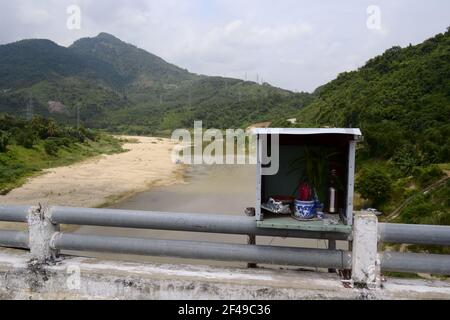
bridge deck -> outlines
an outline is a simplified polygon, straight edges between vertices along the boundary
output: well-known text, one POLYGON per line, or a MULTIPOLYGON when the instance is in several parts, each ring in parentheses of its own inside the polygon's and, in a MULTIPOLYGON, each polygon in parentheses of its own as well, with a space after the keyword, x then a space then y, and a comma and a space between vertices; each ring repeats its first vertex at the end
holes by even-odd
POLYGON ((335 274, 292 270, 221 268, 206 266, 148 264, 101 260, 89 258, 69 257, 52 266, 38 266, 29 264, 29 254, 25 251, 5 249, 0 249, 0 299, 181 299, 300 299, 450 299, 450 281, 390 279, 383 283, 383 289, 367 290, 346 288, 335 274), (76 279, 78 274, 81 279, 76 279))

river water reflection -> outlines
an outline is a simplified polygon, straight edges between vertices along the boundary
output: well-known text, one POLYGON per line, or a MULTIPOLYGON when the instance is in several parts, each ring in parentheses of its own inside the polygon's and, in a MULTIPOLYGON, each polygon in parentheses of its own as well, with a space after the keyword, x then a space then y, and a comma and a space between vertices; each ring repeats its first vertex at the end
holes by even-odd
MULTIPOLYGON (((244 215, 245 207, 255 207, 255 180, 256 170, 254 165, 222 165, 220 166, 195 166, 188 169, 186 173, 186 183, 165 187, 155 188, 149 191, 141 193, 111 207, 111 208, 137 210, 173 212, 185 212, 236 215, 244 215)), ((76 233, 132 237, 220 242, 237 243, 246 243, 246 236, 237 235, 210 234, 156 230, 147 230, 95 227, 87 226, 79 229, 76 233)), ((244 266, 244 263, 208 261, 160 257, 147 257, 127 255, 95 254, 82 253, 82 255, 113 259, 118 259, 132 261, 142 261, 162 263, 176 263, 203 264, 221 266, 244 266)), ((287 246, 295 246, 317 248, 325 248, 327 244, 325 240, 301 239, 287 239, 267 237, 257 237, 257 244, 287 246)), ((342 247, 346 243, 341 243, 338 247, 342 247)))

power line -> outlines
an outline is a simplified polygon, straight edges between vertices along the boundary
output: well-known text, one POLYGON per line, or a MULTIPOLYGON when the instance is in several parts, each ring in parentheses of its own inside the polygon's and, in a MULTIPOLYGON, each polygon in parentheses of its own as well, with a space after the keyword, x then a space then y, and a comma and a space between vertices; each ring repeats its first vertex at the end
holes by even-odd
POLYGON ((28 121, 32 120, 33 116, 33 109, 34 109, 32 97, 32 93, 30 93, 29 98, 28 105, 27 103, 26 117, 28 121))
POLYGON ((77 130, 80 130, 80 106, 81 105, 77 104, 77 130))
POLYGON ((192 94, 191 87, 189 87, 189 99, 188 104, 189 102, 189 107, 193 106, 192 105, 192 94))

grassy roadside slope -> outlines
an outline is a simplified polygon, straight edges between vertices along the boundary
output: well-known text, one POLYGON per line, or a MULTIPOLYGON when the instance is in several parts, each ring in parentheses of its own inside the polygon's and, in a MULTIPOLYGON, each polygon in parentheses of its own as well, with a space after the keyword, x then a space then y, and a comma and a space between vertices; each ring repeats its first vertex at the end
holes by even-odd
POLYGON ((104 133, 89 131, 82 129, 78 131, 69 127, 60 127, 54 121, 36 118, 31 121, 27 121, 5 116, 0 116, 0 194, 6 194, 13 189, 20 186, 30 177, 41 173, 44 169, 68 165, 98 155, 122 152, 122 141, 104 133))
POLYGON ((364 66, 355 71, 342 73, 334 80, 316 90, 314 101, 291 116, 299 121, 294 125, 280 118, 271 126, 326 127, 361 127, 365 140, 358 145, 356 189, 361 196, 357 202, 356 209, 372 206, 381 210, 389 217, 396 216, 395 222, 439 224, 450 225, 450 205, 448 201, 449 184, 442 184, 427 193, 427 188, 431 187, 448 173, 448 165, 450 159, 450 28, 446 32, 439 34, 415 46, 411 45, 404 48, 394 47, 367 62, 364 66), (413 199, 407 205, 401 206, 409 199, 413 199))

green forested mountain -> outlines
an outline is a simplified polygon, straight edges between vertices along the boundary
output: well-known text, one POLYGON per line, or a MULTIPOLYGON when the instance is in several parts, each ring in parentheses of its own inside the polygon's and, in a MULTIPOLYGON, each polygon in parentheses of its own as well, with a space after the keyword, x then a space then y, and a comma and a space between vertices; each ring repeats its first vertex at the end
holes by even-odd
POLYGON ((112 66, 128 85, 134 85, 151 88, 151 87, 166 84, 178 84, 188 80, 194 80, 200 77, 165 61, 159 57, 134 46, 126 43, 111 35, 106 33, 100 33, 97 37, 91 38, 84 38, 77 41, 69 47, 69 50, 82 56, 100 60, 112 66))
POLYGON ((26 114, 32 100, 33 112, 68 122, 75 122, 79 109, 79 117, 85 126, 125 132, 154 133, 181 127, 191 127, 194 120, 203 120, 206 127, 242 127, 254 122, 274 121, 273 126, 291 126, 285 119, 298 118, 297 126, 319 126, 362 127, 365 137, 364 154, 369 157, 395 161, 407 172, 417 165, 448 162, 450 155, 450 33, 446 31, 418 45, 404 48, 394 47, 367 62, 365 66, 355 71, 340 74, 337 79, 317 89, 314 94, 294 93, 264 84, 227 78, 196 75, 171 64, 156 56, 105 33, 93 38, 80 39, 68 48, 62 47, 48 40, 26 40, 0 46, 0 111, 22 116, 26 114))
POLYGON ((24 117, 32 102, 32 111, 37 114, 72 123, 77 119, 77 111, 83 124, 88 127, 109 129, 115 131, 152 134, 182 127, 192 127, 194 120, 203 120, 205 126, 222 128, 229 127, 243 127, 255 122, 265 121, 282 116, 288 117, 312 100, 311 94, 303 93, 297 94, 268 85, 228 78, 211 77, 194 74, 169 63, 154 55, 105 33, 100 33, 97 37, 80 39, 68 48, 62 47, 48 40, 26 40, 0 46, 0 111, 24 117))
MULTIPOLYGON (((383 54, 368 61, 366 65, 356 71, 340 74, 337 79, 317 89, 315 93, 316 100, 298 113, 299 126, 316 126, 361 127, 364 132, 366 150, 371 157, 378 157, 386 159, 393 159, 406 166, 423 163, 437 163, 450 161, 450 31, 443 34, 439 34, 421 44, 404 48, 394 47, 388 50, 383 54)), ((282 125, 282 120, 276 123, 282 125)))
MULTIPOLYGON (((359 145, 358 156, 358 174, 357 189, 361 195, 370 199, 369 205, 374 205, 389 213, 395 210, 407 199, 411 200, 410 204, 398 211, 397 220, 408 223, 450 224, 450 184, 443 179, 450 174, 450 76, 450 30, 415 46, 411 45, 405 48, 393 47, 383 54, 372 59, 358 70, 341 74, 333 81, 317 89, 312 103, 296 113, 298 127, 361 127, 365 140, 359 145), (436 181, 441 181, 435 186, 436 181)), ((293 126, 282 118, 271 124, 275 126, 293 126)))
POLYGON ((119 75, 111 65, 100 60, 81 55, 72 50, 60 46, 49 40, 43 40, 36 39, 19 41, 8 45, 0 45, 0 88, 4 89, 12 89, 24 87, 45 80, 57 79, 59 77, 81 77, 87 80, 96 80, 112 86, 121 84, 121 79, 119 75))
POLYGON ((6 115, 0 115, 0 195, 5 194, 25 182, 28 177, 38 174, 42 169, 71 164, 95 155, 122 152, 122 142, 112 136, 87 129, 62 126, 53 120, 36 116, 31 120, 26 120, 6 115))
POLYGON ((77 109, 83 126, 122 132, 147 134, 168 133, 175 128, 192 127, 194 120, 204 120, 204 126, 220 128, 243 127, 255 122, 271 121, 273 126, 294 126, 285 119, 296 118, 298 127, 360 127, 366 140, 359 145, 358 158, 357 189, 360 195, 385 212, 398 212, 392 216, 402 222, 450 224, 449 181, 450 165, 450 30, 417 45, 404 48, 393 47, 355 71, 342 73, 333 81, 318 88, 313 94, 292 92, 264 84, 228 78, 197 75, 166 62, 158 57, 105 33, 93 38, 80 39, 67 49, 47 40, 26 40, 0 46, 0 111, 23 117, 31 112, 63 122, 74 124, 77 118, 77 109), (405 199, 409 205, 401 206, 405 199))

